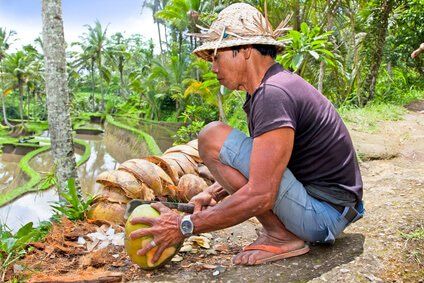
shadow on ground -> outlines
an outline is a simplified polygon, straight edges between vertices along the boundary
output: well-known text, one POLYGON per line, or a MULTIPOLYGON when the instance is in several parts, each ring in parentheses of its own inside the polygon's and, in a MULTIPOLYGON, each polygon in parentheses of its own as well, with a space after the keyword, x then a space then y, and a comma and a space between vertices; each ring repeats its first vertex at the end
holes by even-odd
POLYGON ((365 238, 364 235, 357 233, 351 233, 347 234, 343 234, 339 237, 334 245, 320 245, 312 246, 310 251, 307 255, 258 266, 243 267, 235 266, 230 266, 223 272, 215 277, 210 270, 197 272, 180 270, 175 274, 163 274, 149 279, 153 281, 168 281, 209 282, 213 281, 234 282, 303 282, 317 277, 340 265, 350 262, 363 253, 364 242, 365 238))

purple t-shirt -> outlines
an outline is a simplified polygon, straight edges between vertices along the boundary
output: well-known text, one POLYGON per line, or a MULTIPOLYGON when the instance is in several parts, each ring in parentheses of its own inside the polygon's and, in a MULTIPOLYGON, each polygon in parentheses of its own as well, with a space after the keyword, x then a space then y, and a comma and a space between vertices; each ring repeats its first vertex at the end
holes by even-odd
POLYGON ((247 94, 247 98, 243 107, 248 117, 248 124, 250 135, 254 138, 274 129, 285 127, 293 128, 295 132, 295 137, 293 150, 288 167, 299 181, 303 184, 310 195, 337 205, 354 205, 357 201, 362 199, 362 180, 351 138, 345 125, 333 106, 321 93, 299 76, 283 69, 279 64, 274 64, 266 73, 259 88, 251 95, 247 94))

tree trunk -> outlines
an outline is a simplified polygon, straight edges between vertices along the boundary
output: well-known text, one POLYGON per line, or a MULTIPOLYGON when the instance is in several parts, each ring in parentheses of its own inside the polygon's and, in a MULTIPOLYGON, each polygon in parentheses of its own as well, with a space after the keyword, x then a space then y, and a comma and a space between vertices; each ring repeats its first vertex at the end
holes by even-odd
POLYGON ((369 62, 371 63, 370 67, 369 72, 364 82, 363 91, 368 92, 368 96, 363 100, 363 105, 370 101, 374 98, 375 94, 375 88, 382 59, 388 24, 388 19, 393 7, 393 0, 382 0, 381 9, 375 12, 375 19, 374 23, 375 29, 369 32, 370 36, 371 35, 368 41, 369 46, 370 54, 369 62))
POLYGON ((2 106, 3 120, 5 125, 11 128, 13 128, 13 125, 8 122, 7 117, 5 102, 5 96, 0 94, 2 99, 2 106))
MULTIPOLYGON (((330 31, 332 29, 334 14, 333 8, 334 6, 338 7, 338 0, 334 1, 332 5, 331 0, 327 0, 327 7, 326 26, 326 32, 330 31)), ((325 64, 322 60, 320 63, 320 67, 318 81, 318 91, 323 94, 323 83, 325 72, 325 64)))
POLYGON ((293 18, 294 22, 293 26, 293 30, 295 30, 299 31, 300 29, 301 20, 300 15, 300 1, 296 0, 294 2, 293 12, 294 14, 293 18))
POLYGON ((70 116, 70 103, 67 82, 64 33, 63 31, 62 8, 61 0, 42 0, 42 15, 43 29, 42 33, 43 39, 43 49, 45 57, 45 75, 47 102, 48 119, 52 150, 56 172, 57 186, 59 190, 66 190, 67 186, 67 182, 70 178, 74 178, 78 187, 80 186, 77 178, 76 163, 74 153, 72 130, 72 126, 70 116))
POLYGON ((160 27, 160 23, 158 21, 156 22, 158 31, 159 43, 161 54, 163 54, 163 49, 161 35, 160 27))
POLYGON ((96 111, 95 106, 95 86, 94 69, 94 62, 92 59, 91 66, 91 98, 90 96, 91 102, 91 111, 96 111))
POLYGON ((224 109, 223 106, 222 100, 222 96, 224 91, 224 87, 222 86, 220 86, 220 89, 217 94, 218 103, 219 115, 219 121, 224 122, 222 123, 227 123, 227 122, 224 109))
POLYGON ((19 109, 21 121, 21 125, 24 125, 23 116, 23 82, 21 78, 19 76, 18 81, 19 99, 19 109))
POLYGON ((318 79, 318 88, 317 88, 320 93, 323 93, 323 82, 325 71, 325 64, 322 60, 320 63, 320 67, 318 79))
POLYGON ((31 98, 31 94, 30 90, 28 86, 28 83, 27 86, 27 112, 26 110, 27 114, 27 119, 29 122, 30 118, 30 108, 31 98))

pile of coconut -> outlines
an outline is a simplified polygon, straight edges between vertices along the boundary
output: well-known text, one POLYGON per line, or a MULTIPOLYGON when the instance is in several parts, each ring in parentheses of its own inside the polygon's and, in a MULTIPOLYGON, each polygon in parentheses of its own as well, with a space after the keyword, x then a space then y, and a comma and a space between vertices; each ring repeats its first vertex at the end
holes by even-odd
POLYGON ((97 177, 96 182, 102 184, 101 189, 92 206, 88 214, 89 218, 97 220, 103 220, 115 223, 121 225, 125 223, 124 216, 126 205, 131 199, 171 201, 187 202, 195 195, 202 191, 214 182, 212 175, 202 161, 199 155, 198 148, 198 140, 193 140, 186 144, 172 147, 165 151, 162 156, 149 156, 145 158, 128 160, 123 163, 115 170, 107 171, 102 173, 97 177))

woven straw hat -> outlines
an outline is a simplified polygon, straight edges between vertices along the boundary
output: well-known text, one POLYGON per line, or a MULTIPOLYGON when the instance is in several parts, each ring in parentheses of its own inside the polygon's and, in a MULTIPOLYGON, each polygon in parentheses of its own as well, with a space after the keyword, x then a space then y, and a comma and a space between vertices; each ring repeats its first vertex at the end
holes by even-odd
POLYGON ((268 20, 255 8, 249 4, 241 3, 237 3, 229 6, 221 11, 218 16, 217 20, 214 21, 209 29, 200 28, 207 31, 205 33, 191 34, 201 39, 203 44, 192 52, 199 57, 208 61, 212 61, 211 53, 213 50, 215 55, 218 49, 236 46, 255 44, 272 45, 276 46, 278 51, 282 50, 284 46, 284 42, 276 40, 282 33, 289 29, 285 27, 290 18, 289 17, 282 21, 278 27, 274 31, 268 20))

